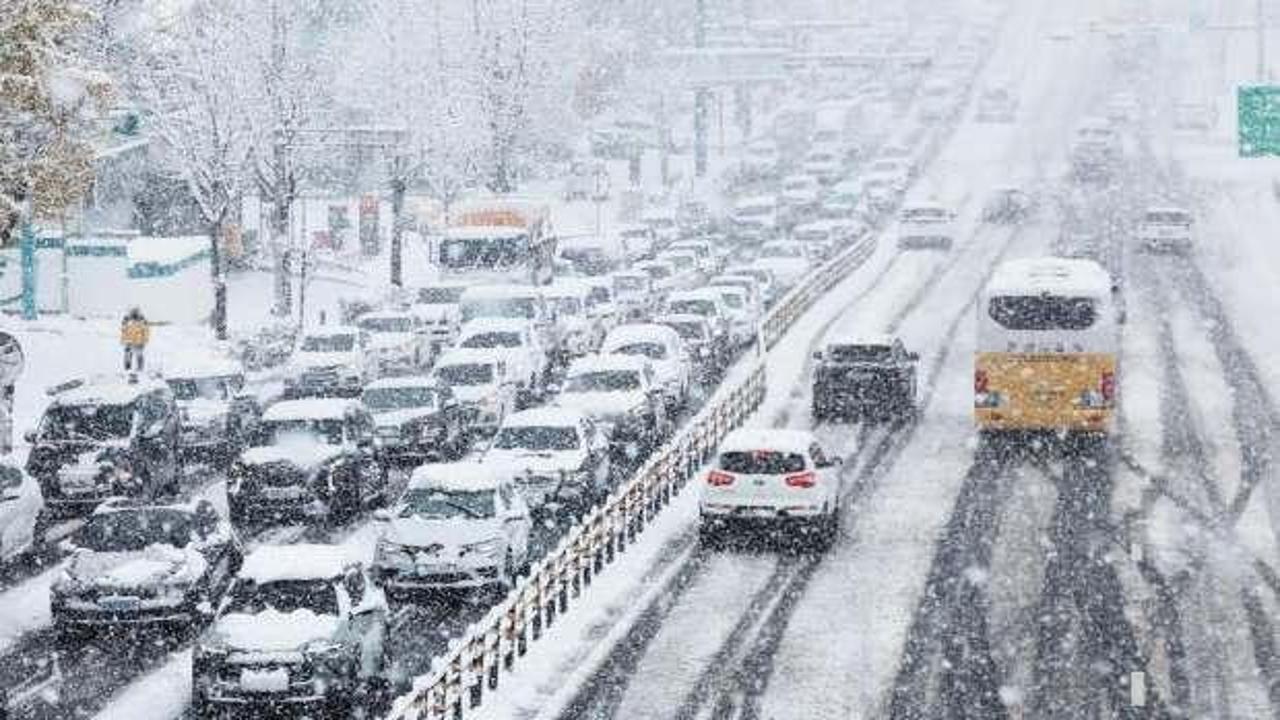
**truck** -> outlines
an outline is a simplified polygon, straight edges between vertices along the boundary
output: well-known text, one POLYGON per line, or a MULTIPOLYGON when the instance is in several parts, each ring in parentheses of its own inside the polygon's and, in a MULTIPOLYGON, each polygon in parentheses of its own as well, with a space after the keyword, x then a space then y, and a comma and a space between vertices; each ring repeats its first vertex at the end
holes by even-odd
POLYGON ((543 200, 511 196, 497 196, 460 201, 452 211, 449 224, 436 240, 431 252, 432 261, 438 268, 441 281, 461 281, 471 283, 524 283, 538 285, 551 282, 557 242, 551 227, 549 205, 543 200))
POLYGON ((912 416, 916 407, 918 353, 907 351, 900 339, 887 336, 870 336, 832 342, 814 355, 812 416, 815 422, 833 419, 856 420, 888 420, 912 416))

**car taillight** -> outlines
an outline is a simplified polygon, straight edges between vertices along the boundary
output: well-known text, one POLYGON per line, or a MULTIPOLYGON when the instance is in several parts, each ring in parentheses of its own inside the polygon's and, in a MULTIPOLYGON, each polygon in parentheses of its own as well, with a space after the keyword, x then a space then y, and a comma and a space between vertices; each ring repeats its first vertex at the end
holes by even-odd
POLYGON ((1113 402, 1114 400, 1116 385, 1114 372, 1107 371, 1101 374, 1099 389, 1104 400, 1108 402, 1113 402))
POLYGON ((735 480, 734 476, 728 473, 716 470, 713 470, 708 473, 707 482, 710 486, 721 487, 731 485, 735 480))
POLYGON ((788 487, 801 488, 810 488, 814 486, 816 481, 814 472, 805 472, 803 473, 789 475, 785 477, 785 483, 788 487))
POLYGON ((980 394, 988 392, 989 384, 989 380, 987 372, 984 370, 975 370, 974 375, 974 392, 980 394))

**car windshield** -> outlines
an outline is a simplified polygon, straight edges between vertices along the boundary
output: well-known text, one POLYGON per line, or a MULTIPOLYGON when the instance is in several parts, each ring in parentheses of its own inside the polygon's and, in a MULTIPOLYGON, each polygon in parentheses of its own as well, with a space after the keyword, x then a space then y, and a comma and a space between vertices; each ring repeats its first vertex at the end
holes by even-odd
POLYGON ((707 316, 712 316, 717 314, 717 308, 715 303, 710 300, 698 299, 689 299, 685 300, 677 300, 673 301, 668 304, 668 310, 674 314, 693 314, 707 316))
POLYGON ((100 441, 125 439, 130 437, 133 419, 133 405, 85 404, 81 405, 54 405, 47 410, 41 423, 39 436, 42 441, 100 441))
POLYGON ((517 348, 523 346, 523 339, 521 333, 514 331, 494 331, 492 332, 483 332, 472 335, 460 343, 459 347, 470 349, 517 348))
POLYGON ((335 616, 339 614, 338 599, 334 581, 327 579, 313 579, 297 580, 289 579, 259 583, 249 580, 239 582, 234 586, 225 613, 230 614, 245 614, 254 615, 272 610, 284 615, 299 610, 307 610, 319 615, 335 616))
POLYGON ((565 393, 614 392, 637 390, 641 387, 641 381, 638 372, 626 370, 611 370, 575 374, 569 378, 564 388, 565 393))
POLYGON ((730 473, 770 475, 799 472, 805 470, 805 459, 803 455, 769 450, 757 450, 759 451, 741 452, 737 451, 725 452, 720 455, 719 462, 720 469, 730 473))
POLYGON ((395 514, 400 518, 418 517, 424 519, 479 519, 496 517, 495 493, 492 489, 474 490, 461 490, 430 488, 410 488, 401 499, 395 514))
POLYGON ((1012 330, 1083 330, 1093 325, 1096 319, 1096 304, 1093 299, 1084 297, 1040 296, 1001 296, 990 299, 989 315, 1003 327, 1012 330))
POLYGON ((375 333, 410 333, 414 329, 412 317, 396 316, 394 317, 373 317, 361 319, 358 324, 362 330, 375 333))
POLYGON ((563 451, 574 450, 579 447, 579 440, 576 428, 571 426, 509 426, 501 429, 495 439, 493 446, 498 449, 509 450, 515 449, 533 451, 563 451))
POLYGON ((437 366, 435 373, 436 379, 448 386, 465 386, 486 385, 494 382, 495 370, 493 365, 489 363, 460 363, 437 366))
POLYGON ((869 362, 881 361, 889 358, 891 353, 890 347, 886 345, 865 345, 834 345, 829 347, 828 352, 829 358, 836 363, 869 362))
POLYGON ((434 408, 437 398, 437 392, 433 387, 411 386, 391 387, 368 388, 363 392, 362 399, 364 403, 368 408, 379 411, 414 408, 434 408))
POLYGON ((325 353, 350 352, 356 347, 357 339, 354 334, 339 334, 337 335, 316 335, 308 336, 303 339, 301 348, 302 352, 325 353))
POLYGON ((270 446, 290 445, 300 443, 319 443, 339 446, 343 441, 343 420, 334 418, 323 419, 297 419, 265 421, 260 425, 261 445, 270 446))
POLYGON ((609 352, 624 355, 640 356, 655 360, 660 360, 665 359, 667 352, 665 345, 655 342, 634 342, 617 346, 609 352))
POLYGON ((195 525, 191 514, 182 510, 171 508, 147 508, 107 512, 91 515, 76 536, 75 545, 96 552, 127 552, 138 551, 155 544, 170 545, 180 548, 185 547, 192 541, 195 525))
POLYGON ((500 300, 466 301, 462 306, 462 317, 464 321, 485 317, 529 319, 537 318, 539 302, 533 297, 518 297, 500 300))
POLYGON ((226 400, 228 396, 227 385, 222 377, 206 377, 202 378, 170 379, 167 382, 176 400, 185 401, 200 399, 215 400, 226 400))
POLYGON ((705 327, 702 323, 690 321, 665 321, 663 324, 674 329, 683 340, 697 342, 705 341, 705 327))
POLYGON ((417 302, 421 304, 456 304, 460 302, 462 295, 466 291, 466 286, 436 286, 420 288, 418 292, 417 302))

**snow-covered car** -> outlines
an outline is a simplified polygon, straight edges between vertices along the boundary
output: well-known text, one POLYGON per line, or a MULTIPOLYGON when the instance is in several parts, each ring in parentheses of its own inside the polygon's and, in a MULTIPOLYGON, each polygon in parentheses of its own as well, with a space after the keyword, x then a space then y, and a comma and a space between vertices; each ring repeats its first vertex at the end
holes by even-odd
POLYGON ((544 407, 522 411, 508 416, 481 460, 513 480, 526 503, 536 515, 552 518, 565 511, 572 516, 580 516, 607 495, 611 482, 609 440, 583 412, 566 408, 544 407))
POLYGON ((204 718, 228 713, 241 717, 285 709, 307 712, 323 717, 351 717, 357 707, 377 716, 388 709, 385 651, 389 620, 385 593, 371 579, 367 567, 344 545, 296 544, 260 546, 246 557, 233 586, 213 623, 199 636, 192 652, 192 701, 194 716, 204 718))
POLYGON ((633 261, 652 256, 657 244, 657 234, 650 226, 640 223, 619 225, 615 231, 617 242, 623 257, 627 260, 633 261))
POLYGON ((780 159, 780 154, 777 144, 771 140, 754 140, 747 148, 743 160, 743 168, 746 174, 753 177, 762 177, 770 175, 776 172, 780 159))
POLYGON ((647 274, 651 281, 652 300, 656 303, 669 292, 680 289, 682 285, 682 280, 673 265, 669 261, 657 259, 634 264, 632 269, 647 274))
POLYGON ((460 283, 437 283, 418 288, 415 301, 409 310, 418 318, 435 354, 452 343, 461 324, 460 300, 468 285, 460 283))
POLYGON ((619 323, 619 309, 615 301, 615 294, 614 281, 612 275, 598 275, 581 278, 579 281, 588 288, 588 294, 586 310, 587 316, 599 324, 605 333, 619 323))
POLYGON ((421 466, 414 471, 405 491, 388 509, 375 512, 379 532, 372 571, 377 582, 396 600, 395 593, 423 590, 462 590, 495 586, 508 589, 531 562, 531 513, 511 479, 491 465, 473 461, 421 466))
POLYGON ((575 410, 592 419, 612 447, 614 464, 629 464, 646 455, 671 433, 672 421, 666 410, 665 393, 658 385, 651 365, 647 359, 622 355, 592 355, 575 361, 568 369, 563 386, 553 402, 555 406, 575 410))
POLYGON ((683 290, 698 287, 705 281, 705 276, 699 264, 697 255, 692 252, 673 250, 667 250, 657 255, 657 261, 664 262, 672 267, 676 278, 672 284, 672 290, 683 290))
POLYGON ((938 79, 926 83, 920 92, 917 115, 920 120, 928 123, 947 119, 951 117, 957 108, 957 89, 949 82, 943 79, 938 79))
POLYGON ((862 181, 859 197, 866 212, 872 215, 889 210, 898 200, 901 196, 902 192, 895 177, 884 174, 866 175, 862 181))
POLYGON ((471 287, 466 290, 461 301, 461 320, 465 324, 478 319, 493 319, 506 320, 519 319, 527 321, 534 331, 540 346, 550 358, 559 352, 562 338, 560 329, 540 287, 531 285, 485 285, 471 287))
POLYGON ((1150 252, 1167 252, 1185 254, 1191 250, 1193 241, 1192 232, 1194 217, 1189 210, 1177 207, 1151 207, 1145 211, 1139 223, 1137 232, 1140 249, 1150 252))
POLYGON ((904 157, 881 157, 866 166, 864 173, 863 194, 873 192, 869 186, 873 179, 881 179, 886 180, 893 193, 902 194, 911 182, 913 173, 911 160, 904 157))
POLYGON ((837 534, 843 483, 840 471, 841 458, 828 455, 811 432, 774 428, 733 430, 720 444, 712 468, 707 472, 698 501, 700 516, 700 539, 710 543, 720 539, 731 525, 761 524, 793 526, 789 528, 800 533, 798 541, 811 542, 814 547, 828 547, 837 534))
POLYGON ((433 354, 430 339, 415 314, 410 312, 380 311, 362 315, 354 321, 360 332, 361 346, 364 352, 364 366, 374 375, 380 377, 420 372, 428 366, 433 354))
POLYGON ((787 216, 794 221, 805 217, 813 212, 818 205, 821 188, 819 181, 816 177, 807 174, 786 176, 783 180, 779 197, 787 216))
POLYGON ((708 286, 699 292, 713 292, 717 294, 728 318, 729 338, 730 345, 735 348, 749 345, 755 340, 761 317, 758 311, 758 306, 752 301, 751 294, 748 290, 738 286, 721 284, 708 286))
POLYGON ((730 216, 730 225, 733 233, 739 238, 751 241, 762 241, 773 237, 777 232, 779 224, 779 207, 777 199, 772 196, 753 196, 740 199, 735 203, 730 216))
POLYGON ((673 413, 686 404, 690 388, 691 362, 677 333, 669 327, 647 323, 621 325, 608 334, 601 347, 601 354, 618 354, 644 357, 651 362, 657 381, 667 395, 668 410, 673 413))
POLYGON ((700 200, 685 200, 678 204, 676 210, 676 217, 681 237, 687 238, 701 236, 713 230, 715 221, 711 211, 707 203, 700 200))
POLYGON ((447 351, 437 360, 431 377, 442 387, 449 387, 466 412, 467 423, 473 436, 489 437, 494 433, 508 414, 523 402, 519 395, 529 391, 520 389, 517 380, 507 375, 507 365, 498 352, 491 350, 452 349, 447 351))
POLYGON ((378 380, 366 386, 362 394, 362 401, 372 416, 383 457, 388 461, 409 460, 414 462, 452 460, 461 457, 469 447, 471 431, 468 421, 468 411, 460 405, 451 389, 426 376, 402 376, 378 380))
POLYGON ((668 250, 695 255, 699 270, 705 275, 713 274, 719 270, 719 259, 714 250, 711 242, 704 239, 685 239, 672 244, 668 250))
POLYGON ((655 207, 643 212, 641 219, 642 223, 650 228, 655 235, 657 248, 665 247, 679 238, 680 232, 674 209, 667 207, 655 207))
POLYGON ((581 275, 594 275, 606 273, 617 264, 618 254, 613 243, 595 235, 580 235, 559 238, 556 249, 556 268, 572 274, 581 275))
POLYGON ((810 269, 811 265, 805 245, 802 243, 790 240, 779 240, 764 244, 761 249, 759 256, 754 262, 754 266, 768 269, 782 286, 789 288, 800 282, 810 269))
POLYGON ((1033 201, 1031 196, 1020 188, 1006 186, 993 188, 983 206, 982 215, 983 222, 998 224, 1016 224, 1024 221, 1030 216, 1033 210, 1033 201))
POLYGON ((652 319, 654 323, 670 327, 678 333, 693 363, 693 372, 697 381, 705 386, 709 386, 722 376, 724 370, 730 362, 733 354, 728 338, 718 333, 706 317, 694 314, 659 314, 652 319))
POLYGON ((658 293, 651 275, 640 268, 629 271, 615 272, 611 277, 613 282, 614 300, 620 319, 633 320, 648 315, 655 307, 658 293))
POLYGON ((725 287, 738 289, 745 293, 746 303, 745 312, 751 317, 757 320, 763 317, 765 302, 760 282, 757 278, 748 275, 727 273, 711 278, 708 282, 708 287, 725 287))
POLYGON ((762 304, 762 308, 768 308, 782 295, 783 291, 772 271, 766 268, 747 264, 728 267, 722 276, 726 277, 746 277, 755 281, 759 290, 759 294, 762 304))
POLYGON ((955 213, 945 206, 935 203, 924 202, 904 205, 899 214, 898 247, 905 249, 932 248, 949 249, 955 240, 955 213))
POLYGON ((834 254, 837 243, 835 231, 837 221, 827 220, 821 220, 797 226, 791 231, 791 240, 806 244, 809 257, 816 263, 824 262, 834 254))
POLYGON ((50 389, 54 395, 37 428, 24 437, 31 446, 25 470, 39 483, 48 517, 59 518, 89 514, 103 500, 116 496, 155 499, 177 491, 179 469, 179 414, 168 384, 152 378, 138 377, 133 381, 123 378, 98 378, 71 381, 50 389))
POLYGON ((1070 159, 1073 173, 1077 178, 1086 179, 1109 176, 1114 166, 1120 159, 1123 153, 1122 141, 1111 124, 1107 119, 1090 118, 1083 121, 1078 127, 1073 137, 1070 149, 1070 159))
POLYGON ((232 520, 239 525, 252 518, 326 515, 339 518, 350 517, 363 508, 386 498, 388 475, 376 446, 373 419, 359 400, 322 398, 280 401, 266 409, 253 442, 228 469, 227 494, 232 520))
POLYGON ((702 288, 673 293, 663 302, 662 312, 666 314, 694 314, 706 318, 711 325, 716 336, 731 344, 738 345, 740 337, 737 332, 741 330, 741 326, 734 326, 734 317, 727 306, 721 293, 722 288, 702 288))
POLYGON ((1008 87, 1001 85, 994 85, 985 89, 978 98, 974 117, 976 121, 986 123, 1010 123, 1016 120, 1018 102, 1013 93, 1008 87))
POLYGON ((229 522, 220 516, 209 499, 202 499, 191 503, 168 505, 143 504, 132 500, 113 500, 102 504, 64 543, 74 550, 50 588, 50 611, 59 639, 72 641, 78 632, 97 628, 163 625, 182 633, 211 619, 242 562, 242 546, 229 522))
POLYGON ((576 279, 568 279, 558 279, 543 289, 543 293, 556 318, 556 322, 560 325, 563 339, 562 348, 568 358, 579 357, 594 351, 602 340, 605 332, 604 322, 589 312, 591 301, 591 287, 586 283, 576 279))
POLYGON ((360 342, 360 329, 350 326, 313 327, 303 333, 288 363, 284 380, 284 394, 286 398, 343 396, 352 397, 358 396, 367 378, 364 355, 360 342))
POLYGON ((578 161, 571 164, 563 182, 562 194, 565 200, 571 202, 575 200, 590 200, 603 201, 608 199, 610 192, 610 179, 606 164, 597 161, 591 162, 578 161))
POLYGON ((495 354, 506 366, 506 377, 514 381, 533 398, 541 397, 550 372, 551 359, 530 325, 525 321, 517 319, 483 318, 466 322, 460 332, 455 349, 486 350, 495 354))
POLYGON ((830 147, 819 147, 810 151, 803 160, 801 167, 805 175, 824 185, 828 185, 836 181, 843 169, 841 158, 838 152, 830 147))
POLYGON ((38 483, 18 465, 10 462, 0 462, 0 565, 11 562, 39 548, 45 540, 40 523, 43 501, 38 483))
POLYGON ((855 180, 841 180, 830 187, 820 204, 818 215, 823 218, 834 219, 847 219, 857 217, 860 204, 862 192, 861 184, 855 180))
POLYGON ((228 463, 238 455, 255 429, 262 410, 260 400, 245 391, 245 378, 243 369, 237 361, 209 359, 165 368, 165 377, 175 399, 180 419, 180 449, 184 454, 210 460, 218 464, 228 463))

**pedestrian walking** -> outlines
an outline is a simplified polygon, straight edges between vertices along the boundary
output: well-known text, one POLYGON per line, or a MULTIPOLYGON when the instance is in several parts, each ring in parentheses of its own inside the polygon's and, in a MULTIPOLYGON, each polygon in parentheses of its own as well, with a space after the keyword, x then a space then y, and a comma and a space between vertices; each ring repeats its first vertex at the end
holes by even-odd
POLYGON ((135 371, 140 372, 144 370, 144 351, 149 339, 150 331, 149 324, 139 308, 135 306, 130 309, 123 318, 121 326, 121 341, 124 353, 124 366, 125 372, 135 371))

